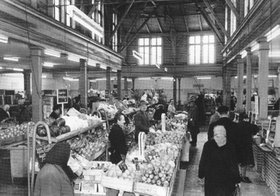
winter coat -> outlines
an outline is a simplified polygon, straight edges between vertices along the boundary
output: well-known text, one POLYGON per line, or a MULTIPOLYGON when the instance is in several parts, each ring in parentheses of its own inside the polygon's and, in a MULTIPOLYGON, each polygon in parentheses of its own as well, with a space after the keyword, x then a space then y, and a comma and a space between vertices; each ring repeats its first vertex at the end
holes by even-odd
POLYGON ((111 129, 109 136, 109 140, 111 145, 109 150, 111 154, 110 157, 110 161, 115 164, 119 163, 122 159, 120 154, 125 155, 127 154, 127 148, 125 138, 125 136, 122 129, 119 125, 116 124, 115 123, 111 129))
POLYGON ((40 171, 37 177, 36 182, 34 194, 34 196, 74 196, 74 193, 72 185, 69 178, 68 177, 60 166, 52 164, 46 164, 40 171))
POLYGON ((150 125, 148 117, 146 113, 142 111, 138 111, 134 116, 135 128, 135 140, 138 141, 138 136, 140 132, 145 132, 146 134, 150 131, 149 130, 150 125))
POLYGON ((230 196, 235 189, 235 184, 239 183, 240 179, 235 149, 233 145, 227 142, 223 147, 219 147, 213 138, 205 143, 203 149, 199 165, 199 178, 205 178, 205 196, 230 196))

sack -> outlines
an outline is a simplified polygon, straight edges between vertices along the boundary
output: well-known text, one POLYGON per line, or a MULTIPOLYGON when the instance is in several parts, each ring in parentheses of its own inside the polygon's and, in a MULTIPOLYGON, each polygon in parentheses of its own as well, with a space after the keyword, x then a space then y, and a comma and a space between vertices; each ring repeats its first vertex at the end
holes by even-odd
POLYGON ((234 196, 241 196, 241 192, 240 185, 237 184, 235 187, 235 189, 233 195, 234 196))

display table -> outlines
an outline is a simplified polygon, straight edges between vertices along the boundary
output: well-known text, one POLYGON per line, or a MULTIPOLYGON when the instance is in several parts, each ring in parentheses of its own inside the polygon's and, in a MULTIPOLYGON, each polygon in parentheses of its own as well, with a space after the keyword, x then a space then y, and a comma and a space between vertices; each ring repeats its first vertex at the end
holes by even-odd
POLYGON ((255 160, 256 171, 260 174, 261 178, 262 178, 274 193, 276 195, 280 195, 280 162, 279 158, 277 158, 273 151, 269 151, 267 148, 263 148, 258 145, 254 143, 253 145, 253 149, 255 160))

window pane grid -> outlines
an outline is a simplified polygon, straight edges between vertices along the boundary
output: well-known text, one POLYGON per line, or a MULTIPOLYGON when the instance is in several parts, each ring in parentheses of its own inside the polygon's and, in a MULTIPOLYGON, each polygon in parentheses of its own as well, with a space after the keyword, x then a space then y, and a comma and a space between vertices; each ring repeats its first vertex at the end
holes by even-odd
POLYGON ((152 64, 150 65, 161 64, 162 62, 162 39, 160 38, 139 38, 138 42, 139 50, 140 55, 141 53, 142 59, 137 62, 141 65, 147 65, 152 64))
POLYGON ((197 64, 204 63, 202 64, 214 63, 215 57, 215 43, 214 35, 205 35, 201 36, 193 36, 189 37, 189 63, 192 64, 197 64))

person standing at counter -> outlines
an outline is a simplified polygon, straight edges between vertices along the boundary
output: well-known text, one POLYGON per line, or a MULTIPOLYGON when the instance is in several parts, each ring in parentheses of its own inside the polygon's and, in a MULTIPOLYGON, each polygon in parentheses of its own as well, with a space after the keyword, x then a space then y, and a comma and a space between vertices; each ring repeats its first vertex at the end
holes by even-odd
POLYGON ((61 113, 61 109, 59 105, 55 105, 57 106, 54 106, 53 111, 50 115, 50 119, 51 118, 55 120, 60 117, 61 113))
POLYGON ((140 103, 140 110, 134 115, 135 129, 135 140, 138 144, 138 136, 140 132, 145 132, 147 134, 149 131, 150 126, 149 119, 146 113, 147 108, 147 104, 146 101, 141 100, 140 103))
POLYGON ((123 129, 125 122, 125 118, 123 114, 121 113, 116 113, 114 120, 115 122, 111 129, 110 133, 109 134, 109 140, 111 145, 109 149, 110 155, 110 161, 115 164, 117 164, 121 161, 125 161, 125 158, 128 150, 126 145, 125 136, 123 130, 123 129))

